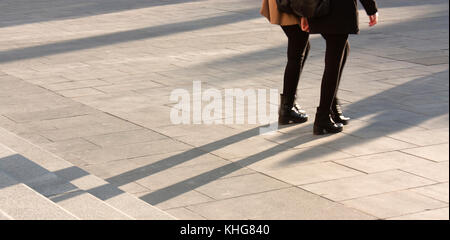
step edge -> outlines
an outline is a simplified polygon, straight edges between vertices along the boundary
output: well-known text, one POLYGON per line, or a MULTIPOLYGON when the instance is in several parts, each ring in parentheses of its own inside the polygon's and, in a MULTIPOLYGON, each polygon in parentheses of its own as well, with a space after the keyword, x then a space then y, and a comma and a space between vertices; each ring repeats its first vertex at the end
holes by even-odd
MULTIPOLYGON (((68 166, 78 167, 73 164, 40 146, 35 144, 28 140, 23 138, 12 132, 0 126, 0 139, 2 136, 8 135, 13 138, 17 141, 21 141, 33 147, 37 150, 42 152, 64 163, 68 166)), ((37 163, 31 159, 10 147, 3 142, 1 144, 11 151, 20 154, 30 160, 37 164, 43 168, 61 178, 71 184, 82 190, 87 192, 90 189, 85 189, 65 178, 53 172, 47 168, 37 163)), ((171 218, 176 219, 176 217, 170 214, 159 208, 148 203, 129 193, 118 188, 121 191, 128 196, 147 205, 147 207, 157 211, 171 218)), ((117 210, 125 215, 129 216, 133 219, 137 219, 136 218, 113 206, 106 201, 99 198, 92 194, 90 194, 94 197, 98 199, 108 205, 112 208, 117 210)), ((99 180, 108 184, 105 180, 88 172, 89 175, 99 180)), ((47 199, 53 203, 48 197, 47 199)), ((45 198, 45 196, 41 196, 45 198)))

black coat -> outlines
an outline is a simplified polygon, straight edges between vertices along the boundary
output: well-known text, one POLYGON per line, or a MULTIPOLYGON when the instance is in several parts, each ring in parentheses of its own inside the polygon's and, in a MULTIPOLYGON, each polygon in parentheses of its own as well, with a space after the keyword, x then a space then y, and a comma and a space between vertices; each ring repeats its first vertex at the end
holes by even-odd
MULTIPOLYGON (((317 33, 340 34, 355 34, 359 33, 359 21, 357 4, 357 0, 331 0, 331 13, 328 15, 323 17, 310 19, 309 20, 310 33, 317 33)), ((375 0, 360 0, 364 7, 368 15, 372 15, 378 12, 377 7, 375 0)))

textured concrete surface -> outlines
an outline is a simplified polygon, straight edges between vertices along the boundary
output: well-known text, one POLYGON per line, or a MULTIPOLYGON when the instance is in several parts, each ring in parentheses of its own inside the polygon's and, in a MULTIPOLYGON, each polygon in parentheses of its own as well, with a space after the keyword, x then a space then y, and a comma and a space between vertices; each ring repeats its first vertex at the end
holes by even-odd
MULTIPOLYGON (((82 170, 102 178, 116 189, 129 193, 182 219, 448 219, 448 152, 449 146, 448 95, 448 0, 378 0, 381 22, 374 28, 369 28, 366 14, 361 10, 361 35, 350 37, 351 53, 338 94, 344 105, 344 112, 354 119, 343 133, 332 136, 317 137, 312 135, 312 124, 318 103, 325 45, 320 36, 311 36, 312 49, 299 85, 298 101, 311 116, 309 123, 281 128, 273 135, 259 135, 259 125, 175 125, 170 122, 171 103, 169 96, 174 89, 182 88, 192 92, 192 81, 201 81, 204 88, 281 89, 287 39, 279 27, 268 23, 259 13, 260 0, 74 0, 19 1, 7 0, 0 3, 0 35, 8 37, 0 39, 0 126, 57 155, 82 170)), ((122 204, 121 195, 81 175, 66 172, 74 182, 112 204, 122 204)), ((20 149, 46 170, 57 171, 70 167, 23 145, 20 149)), ((1 144, 12 148, 20 146, 12 142, 0 142, 0 158, 11 156, 1 144)), ((42 178, 39 183, 48 183, 59 184, 49 178, 42 178)), ((0 218, 8 218, 4 213, 0 209, 0 218)))
POLYGON ((162 220, 175 219, 174 217, 122 190, 98 177, 94 176, 46 150, 0 127, 0 142, 6 142, 10 147, 0 144, 2 155, 0 159, 0 198, 7 199, 1 207, 3 216, 12 219, 59 219, 58 212, 64 212, 76 219, 93 220, 121 219, 126 220, 133 219, 162 220), (17 198, 18 202, 13 201, 17 198))

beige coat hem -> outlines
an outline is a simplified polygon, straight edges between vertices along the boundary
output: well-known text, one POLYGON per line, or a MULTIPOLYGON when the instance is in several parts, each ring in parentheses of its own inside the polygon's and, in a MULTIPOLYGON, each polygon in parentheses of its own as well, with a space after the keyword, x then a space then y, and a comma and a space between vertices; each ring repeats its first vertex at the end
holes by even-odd
POLYGON ((267 18, 268 19, 270 23, 283 26, 294 25, 300 24, 300 17, 296 16, 292 14, 283 13, 278 11, 276 0, 262 0, 262 6, 260 11, 261 15, 267 18))

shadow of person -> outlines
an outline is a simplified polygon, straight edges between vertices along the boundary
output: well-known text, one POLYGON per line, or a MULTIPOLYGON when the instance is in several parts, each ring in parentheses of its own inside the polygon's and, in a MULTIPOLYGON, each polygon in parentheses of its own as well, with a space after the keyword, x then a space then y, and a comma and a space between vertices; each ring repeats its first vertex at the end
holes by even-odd
MULTIPOLYGON (((324 137, 313 137, 312 133, 302 135, 286 142, 275 146, 259 153, 253 155, 201 174, 184 180, 140 197, 143 200, 153 205, 161 203, 202 186, 234 172, 245 167, 247 167, 286 150, 284 145, 301 144, 305 144, 315 139, 324 137)), ((443 115, 448 114, 448 108, 442 107, 439 111, 409 120, 409 124, 404 124, 395 126, 384 132, 383 135, 373 135, 367 138, 358 138, 358 141, 348 141, 352 136, 348 134, 340 134, 333 140, 336 142, 343 142, 339 146, 343 148, 367 143, 385 135, 395 133, 420 124, 426 121, 443 115)), ((376 101, 383 100, 395 93, 414 86, 426 92, 427 87, 433 85, 437 81, 442 81, 442 79, 434 78, 432 74, 431 76, 419 78, 387 90, 375 95, 349 105, 348 108, 364 106, 369 105, 376 101)), ((358 119, 368 115, 374 115, 368 125, 357 130, 353 134, 363 133, 368 129, 386 120, 383 116, 384 110, 376 108, 372 112, 369 107, 366 112, 355 115, 358 119)), ((312 157, 316 158, 323 154, 327 153, 314 150, 322 145, 317 145, 299 154, 287 159, 280 159, 280 163, 288 165, 290 162, 307 161, 312 157)), ((405 116, 399 115, 399 121, 405 116)), ((311 127, 306 125, 303 128, 311 127)))

